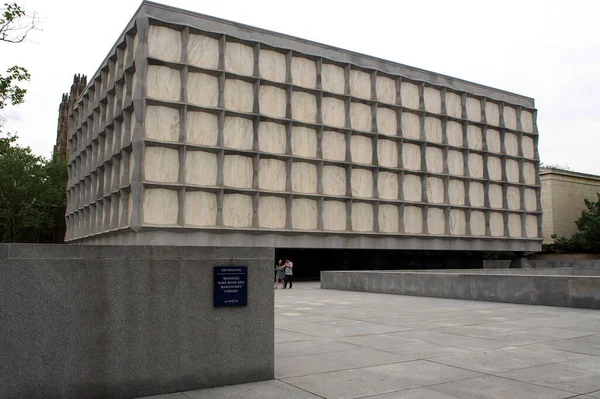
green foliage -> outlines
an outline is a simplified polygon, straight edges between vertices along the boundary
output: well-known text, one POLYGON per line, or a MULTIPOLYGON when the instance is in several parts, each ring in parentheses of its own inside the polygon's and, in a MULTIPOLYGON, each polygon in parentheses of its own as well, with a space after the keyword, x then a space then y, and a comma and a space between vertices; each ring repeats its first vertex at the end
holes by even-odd
POLYGON ((0 75, 0 109, 2 109, 10 102, 13 106, 23 102, 26 91, 27 90, 20 87, 15 84, 17 82, 30 81, 30 74, 24 67, 14 66, 7 70, 8 75, 4 76, 0 75))
POLYGON ((550 169, 555 170, 569 171, 573 171, 573 169, 568 165, 552 164, 548 164, 541 162, 540 164, 540 168, 550 169))
POLYGON ((594 201, 584 200, 587 210, 583 211, 581 217, 575 222, 578 229, 571 237, 558 237, 552 234, 552 238, 555 240, 553 244, 547 245, 543 248, 545 252, 558 253, 600 253, 600 193, 597 193, 598 200, 594 201))
POLYGON ((57 241, 64 227, 64 216, 66 205, 66 188, 67 172, 66 161, 56 157, 51 160, 47 160, 32 153, 31 148, 19 146, 16 142, 17 136, 0 137, 0 238, 2 242, 22 242, 57 241), (48 239, 49 234, 52 238, 48 239))

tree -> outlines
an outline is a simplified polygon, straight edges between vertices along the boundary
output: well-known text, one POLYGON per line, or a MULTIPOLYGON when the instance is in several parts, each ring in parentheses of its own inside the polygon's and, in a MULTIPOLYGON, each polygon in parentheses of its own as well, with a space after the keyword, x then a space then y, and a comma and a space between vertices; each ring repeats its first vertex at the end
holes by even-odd
MULTIPOLYGON (((24 41, 31 30, 36 29, 38 22, 37 17, 35 13, 29 14, 22 7, 15 3, 5 3, 3 8, 0 8, 0 41, 7 43, 20 43, 24 41)), ((23 102, 26 90, 18 86, 18 82, 30 81, 30 74, 25 68, 18 66, 13 66, 6 71, 6 76, 0 75, 0 109, 3 109, 9 103, 13 105, 19 104, 23 102)))
POLYGON ((583 211, 581 217, 575 222, 578 230, 569 238, 565 237, 557 238, 556 234, 551 236, 556 241, 547 248, 550 252, 569 253, 581 252, 592 253, 600 253, 600 193, 597 193, 598 199, 597 201, 584 200, 587 210, 583 211))

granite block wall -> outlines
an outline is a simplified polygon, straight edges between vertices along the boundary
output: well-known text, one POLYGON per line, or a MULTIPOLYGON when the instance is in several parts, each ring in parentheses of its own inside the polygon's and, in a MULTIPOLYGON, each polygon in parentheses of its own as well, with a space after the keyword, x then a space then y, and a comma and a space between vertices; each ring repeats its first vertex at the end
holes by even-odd
POLYGON ((367 56, 352 56, 352 62, 341 61, 344 51, 314 44, 312 50, 290 37, 285 48, 267 33, 253 36, 257 28, 233 29, 235 34, 224 34, 219 28, 232 23, 152 4, 143 4, 75 107, 71 124, 67 222, 69 241, 95 238, 111 232, 156 229, 192 231, 235 231, 284 233, 446 237, 451 239, 490 238, 514 243, 537 243, 541 235, 536 116, 533 100, 472 84, 458 84, 446 77, 419 79, 405 66, 373 68, 367 56), (320 48, 327 56, 314 53, 320 48))

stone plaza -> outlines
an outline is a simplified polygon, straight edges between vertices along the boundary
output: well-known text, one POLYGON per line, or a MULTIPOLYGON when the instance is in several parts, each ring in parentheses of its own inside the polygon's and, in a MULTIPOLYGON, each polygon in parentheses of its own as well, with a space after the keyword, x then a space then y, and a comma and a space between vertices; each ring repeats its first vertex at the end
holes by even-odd
POLYGON ((590 310, 455 300, 328 290, 321 290, 317 283, 297 283, 292 290, 276 290, 275 311, 275 380, 159 396, 153 399, 262 399, 266 398, 315 399, 319 398, 428 399, 527 399, 600 398, 600 313, 590 310))

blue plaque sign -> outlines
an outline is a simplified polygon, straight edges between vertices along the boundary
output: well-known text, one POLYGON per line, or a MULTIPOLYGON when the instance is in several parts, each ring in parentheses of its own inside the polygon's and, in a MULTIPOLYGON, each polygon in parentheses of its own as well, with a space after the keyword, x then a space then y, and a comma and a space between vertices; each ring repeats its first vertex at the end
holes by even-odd
POLYGON ((247 266, 214 266, 214 307, 247 306, 247 266))

